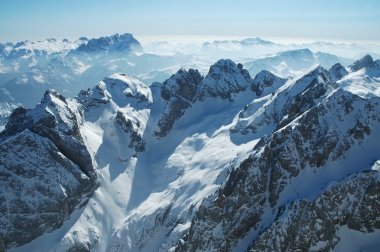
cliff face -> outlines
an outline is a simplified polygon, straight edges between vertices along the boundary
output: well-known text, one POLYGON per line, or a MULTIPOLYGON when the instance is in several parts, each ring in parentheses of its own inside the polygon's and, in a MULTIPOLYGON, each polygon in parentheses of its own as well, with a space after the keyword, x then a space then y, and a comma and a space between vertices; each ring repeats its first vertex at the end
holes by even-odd
POLYGON ((46 232, 50 232, 60 227, 64 221, 80 203, 85 202, 87 197, 98 187, 97 174, 79 130, 81 119, 79 111, 74 103, 67 101, 63 96, 49 89, 45 94, 41 102, 35 109, 27 110, 21 107, 14 110, 5 129, 0 135, 0 154, 1 194, 0 192, 2 214, 0 220, 2 224, 1 235, 4 242, 8 247, 20 245, 30 241, 46 232))

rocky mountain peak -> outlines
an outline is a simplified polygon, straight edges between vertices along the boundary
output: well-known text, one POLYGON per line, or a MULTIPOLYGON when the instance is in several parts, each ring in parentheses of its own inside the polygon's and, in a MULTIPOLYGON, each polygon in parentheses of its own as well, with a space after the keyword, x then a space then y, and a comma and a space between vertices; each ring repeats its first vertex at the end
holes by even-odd
POLYGON ((211 66, 208 73, 203 81, 199 96, 200 99, 203 99, 208 96, 213 97, 220 97, 223 99, 227 99, 231 100, 233 95, 242 91, 249 87, 252 81, 252 79, 247 70, 243 68, 243 64, 237 64, 229 59, 221 59, 211 66))
POLYGON ((184 114, 185 110, 189 108, 196 99, 200 86, 203 80, 203 76, 201 76, 198 70, 192 69, 187 70, 182 67, 177 73, 173 75, 168 79, 164 82, 161 88, 161 96, 164 100, 166 104, 165 108, 158 122, 157 129, 154 134, 159 137, 164 137, 169 131, 172 127, 175 121, 177 120, 184 114))
POLYGON ((34 109, 26 109, 21 107, 13 111, 7 124, 4 131, 0 133, 0 141, 21 133, 26 130, 28 130, 42 137, 47 138, 56 145, 61 152, 68 157, 82 169, 85 174, 95 181, 96 173, 92 165, 91 159, 86 149, 79 129, 79 125, 81 121, 79 109, 74 103, 70 104, 63 95, 54 90, 47 90, 40 103, 34 109))
POLYGON ((256 37, 254 38, 248 38, 241 41, 241 44, 246 46, 253 45, 273 45, 274 43, 270 41, 261 39, 260 37, 256 37))
POLYGON ((243 65, 240 63, 236 64, 236 63, 229 59, 221 59, 211 66, 208 73, 206 77, 211 77, 215 79, 219 79, 223 77, 225 77, 230 74, 235 75, 242 75, 247 79, 245 80, 250 80, 250 76, 249 76, 248 72, 243 70, 243 65))
POLYGON ((252 80, 247 70, 244 69, 242 64, 237 64, 229 59, 221 59, 211 66, 209 71, 205 78, 202 77, 197 70, 191 69, 187 70, 181 69, 164 82, 161 91, 161 97, 165 100, 167 104, 157 125, 158 128, 155 132, 155 136, 164 137, 172 127, 175 121, 179 119, 192 104, 197 101, 202 101, 207 97, 219 97, 225 100, 232 100, 233 96, 249 87, 250 87, 252 80))
POLYGON ((117 34, 107 37, 93 38, 82 44, 75 51, 88 53, 105 51, 103 52, 115 52, 135 50, 141 50, 142 48, 140 43, 134 38, 132 34, 127 33, 123 34, 117 34))
POLYGON ((286 51, 281 53, 282 57, 283 56, 300 57, 301 56, 308 58, 312 58, 313 57, 313 53, 310 49, 306 48, 302 48, 304 49, 299 49, 286 51))
MULTIPOLYGON (((60 227, 65 219, 86 196, 91 193, 98 186, 97 174, 90 155, 85 145, 79 128, 81 119, 80 114, 76 107, 76 103, 65 99, 62 95, 53 90, 48 90, 38 105, 32 109, 18 108, 14 110, 4 130, 0 134, 0 160, 12 160, 4 164, 0 161, 0 174, 7 174, 7 181, 3 182, 0 197, 3 192, 11 197, 6 204, 13 209, 18 209, 12 214, 8 214, 7 218, 0 218, 1 226, 7 228, 6 234, 2 233, 2 237, 9 246, 21 245, 28 242, 42 234, 60 227), (33 230, 24 235, 19 234, 25 230, 33 230), (23 187, 26 180, 29 187, 23 187)), ((4 208, 4 200, 0 204, 0 209, 4 208)))
POLYGON ((313 69, 309 71, 309 74, 314 75, 312 74, 317 74, 326 73, 327 71, 325 68, 320 65, 317 66, 313 69))
POLYGON ((81 90, 77 96, 76 97, 76 98, 80 104, 81 103, 84 107, 87 110, 92 107, 97 107, 101 105, 101 104, 105 104, 109 102, 110 98, 110 94, 109 93, 106 89, 106 87, 104 83, 100 82, 99 84, 92 89, 89 88, 85 90, 81 90))
POLYGON ((60 102, 64 102, 62 103, 67 104, 66 98, 61 94, 56 91, 57 90, 51 89, 47 89, 49 90, 46 90, 43 97, 41 101, 41 104, 54 104, 60 101, 60 102))
POLYGON ((287 88, 288 91, 285 92, 284 95, 288 95, 291 94, 291 96, 300 94, 300 95, 314 87, 319 86, 327 87, 332 85, 331 79, 329 73, 326 69, 321 66, 318 65, 318 66, 311 70, 305 74, 294 79, 290 82, 287 88))
POLYGON ((2 133, 2 137, 7 137, 19 133, 27 129, 36 129, 40 126, 47 127, 53 129, 60 130, 66 133, 73 134, 74 137, 80 137, 80 136, 77 124, 76 112, 72 111, 69 107, 65 97, 56 91, 49 88, 45 93, 39 104, 33 109, 26 109, 22 107, 15 109, 11 115, 7 125, 6 124, 5 129, 2 133))
POLYGON ((328 71, 332 81, 337 81, 339 80, 348 74, 348 71, 339 63, 337 63, 333 65, 328 71))
POLYGON ((203 78, 197 70, 191 68, 188 70, 181 68, 177 73, 173 75, 167 80, 163 84, 161 91, 161 97, 165 100, 169 100, 171 96, 178 96, 183 98, 190 102, 193 101, 197 93, 199 86, 203 79, 203 78))
MULTIPOLYGON (((332 82, 328 71, 322 67, 318 66, 318 67, 300 79, 296 83, 300 89, 296 90, 295 96, 292 98, 289 97, 282 109, 282 118, 277 127, 277 130, 290 122, 300 115, 320 102, 324 97, 332 92, 338 86, 333 82, 332 82)), ((297 86, 294 88, 297 89, 297 86)))
POLYGON ((263 94, 264 90, 265 89, 271 87, 274 89, 278 88, 278 87, 283 85, 286 81, 286 79, 281 78, 275 75, 268 71, 264 70, 263 70, 257 74, 253 80, 251 86, 252 91, 254 92, 259 96, 263 94))
POLYGON ((359 70, 363 68, 371 68, 375 66, 375 64, 372 57, 369 55, 367 55, 356 61, 351 65, 349 67, 350 70, 354 72, 359 70))
POLYGON ((138 80, 132 77, 130 77, 124 74, 114 74, 105 78, 94 88, 80 91, 80 92, 76 98, 87 110, 91 107, 96 107, 102 104, 106 104, 111 100, 115 103, 120 107, 124 107, 129 104, 137 108, 149 106, 153 101, 151 91, 147 86, 138 80))
POLYGON ((276 76, 270 72, 266 70, 263 70, 257 74, 253 80, 253 83, 258 84, 262 84, 264 86, 271 86, 272 82, 277 76, 276 76))
POLYGON ((25 108, 21 106, 13 110, 6 125, 5 124, 5 129, 0 134, 0 139, 4 140, 10 136, 22 131, 25 130, 26 126, 24 125, 27 125, 33 122, 33 119, 29 116, 27 116, 27 114, 28 110, 25 108))
MULTIPOLYGON (((287 83, 285 79, 274 85, 277 86, 275 90, 262 107, 257 108, 256 102, 247 105, 241 112, 237 123, 231 130, 233 132, 239 132, 244 135, 248 134, 259 135, 271 128, 274 130, 282 127, 307 110, 316 104, 328 93, 336 87, 331 81, 328 72, 323 67, 319 66, 297 79, 289 80, 287 83)), ((261 75, 266 76, 265 72, 261 75)))
POLYGON ((297 80, 296 83, 299 82, 299 83, 302 82, 306 84, 309 84, 304 88, 308 87, 308 85, 311 85, 315 83, 313 82, 322 82, 329 83, 331 80, 328 70, 319 65, 310 71, 308 73, 297 80))
POLYGON ((140 81, 132 77, 130 77, 124 74, 115 74, 110 76, 103 79, 102 83, 104 83, 106 89, 109 93, 114 102, 118 104, 121 108, 122 107, 126 106, 126 103, 133 103, 147 105, 151 104, 153 101, 151 92, 149 88, 144 84, 140 81))

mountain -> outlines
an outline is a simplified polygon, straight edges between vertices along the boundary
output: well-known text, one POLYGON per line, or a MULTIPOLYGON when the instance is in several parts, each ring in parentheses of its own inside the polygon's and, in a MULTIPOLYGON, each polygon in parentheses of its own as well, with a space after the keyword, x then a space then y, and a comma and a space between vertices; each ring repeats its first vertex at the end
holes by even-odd
POLYGON ((190 61, 192 57, 180 54, 170 56, 156 55, 143 53, 141 44, 130 34, 126 33, 121 35, 117 34, 108 37, 92 38, 94 39, 81 38, 75 41, 50 39, 36 42, 23 41, 16 44, 8 43, 0 45, 0 87, 8 98, 0 100, 0 117, 2 118, 0 127, 12 111, 5 108, 15 108, 20 104, 30 109, 36 104, 47 89, 54 89, 68 97, 74 97, 81 89, 88 88, 110 74, 117 72, 127 72, 131 75, 140 76, 148 83, 160 80, 164 80, 172 74, 178 66, 190 61))
POLYGON ((55 69, 56 62, 62 60, 68 52, 76 48, 87 41, 83 38, 75 41, 50 39, 39 41, 22 41, 14 44, 10 43, 0 44, 0 86, 3 94, 7 94, 7 98, 3 99, 3 95, 0 100, 0 106, 1 108, 0 117, 4 118, 8 117, 12 110, 11 109, 21 104, 27 107, 31 107, 38 102, 40 98, 48 88, 56 88, 61 91, 65 90, 65 85, 72 83, 75 75, 71 74, 76 70, 81 68, 81 64, 73 64, 70 69, 59 66, 55 69))
POLYGON ((352 61, 341 57, 327 53, 318 52, 314 53, 308 49, 298 49, 294 50, 290 50, 281 52, 276 54, 272 56, 268 56, 244 62, 247 68, 251 75, 255 75, 262 70, 270 71, 277 75, 285 78, 290 76, 294 76, 300 74, 317 65, 320 65, 326 68, 330 68, 336 63, 340 63, 347 66, 352 61))
POLYGON ((75 41, 70 41, 67 39, 59 40, 52 38, 44 40, 38 41, 20 41, 15 44, 11 43, 6 43, 1 45, 2 51, 1 55, 5 58, 16 58, 21 55, 25 56, 38 55, 50 55, 56 53, 60 54, 65 53, 71 50, 76 48, 80 45, 86 42, 88 40, 85 38, 81 38, 75 41))
POLYGON ((339 63, 335 63, 329 70, 329 74, 332 80, 333 81, 337 81, 341 79, 348 74, 348 71, 339 63))
POLYGON ((202 45, 202 49, 205 50, 219 49, 224 50, 234 50, 239 49, 243 47, 265 46, 270 46, 275 45, 274 43, 270 41, 264 40, 258 37, 254 37, 256 38, 248 38, 241 40, 217 40, 210 42, 204 42, 202 45))
POLYGON ((40 41, 25 41, 0 44, 0 87, 10 96, 0 101, 1 113, 0 127, 3 127, 12 109, 20 105, 31 109, 44 93, 46 89, 55 89, 66 97, 74 97, 80 90, 92 87, 93 84, 114 73, 125 73, 139 79, 149 85, 154 82, 163 82, 182 67, 195 68, 202 74, 207 74, 209 65, 222 57, 236 59, 243 62, 252 76, 263 70, 268 70, 284 78, 301 73, 318 63, 328 68, 338 61, 345 66, 353 61, 330 54, 321 52, 313 53, 303 50, 294 50, 290 52, 282 52, 294 48, 299 48, 299 45, 283 45, 259 38, 250 38, 239 40, 224 40, 194 44, 192 43, 174 44, 167 42, 148 44, 146 49, 132 34, 127 33, 88 39, 84 37, 71 41, 66 39, 60 40, 52 38, 40 41), (252 57, 261 57, 253 60, 252 57))
POLYGON ((199 45, 194 45, 195 49, 193 47, 192 51, 200 55, 198 56, 206 55, 214 60, 223 57, 227 57, 233 59, 240 59, 260 56, 264 57, 269 54, 273 54, 284 50, 288 50, 286 46, 262 39, 258 37, 251 38, 247 38, 239 40, 234 39, 226 40, 216 40, 208 42, 205 42, 199 45))
POLYGON ((371 56, 369 55, 367 55, 362 58, 356 61, 348 67, 352 72, 360 70, 364 68, 374 68, 379 66, 373 60, 371 56))
MULTIPOLYGON (((144 150, 144 144, 140 136, 144 130, 144 121, 140 120, 141 115, 146 116, 147 111, 143 109, 139 112, 138 108, 148 106, 151 102, 150 90, 140 82, 122 75, 113 75, 99 83, 94 89, 81 91, 77 99, 67 99, 53 90, 46 91, 43 100, 33 109, 18 108, 12 113, 4 131, 0 134, 2 153, 1 174, 6 180, 1 184, 2 190, 2 209, 7 209, 1 220, 3 228, 1 234, 4 243, 10 246, 26 243, 45 232, 49 232, 60 227, 71 213, 85 204, 89 197, 99 185, 100 180, 95 159, 92 152, 88 137, 83 131, 86 126, 84 118, 95 120, 90 110, 104 109, 107 113, 114 113, 113 122, 109 127, 116 127, 128 142, 126 145, 136 152, 144 150), (10 212, 13 208, 19 210, 10 212), (28 185, 24 188, 25 181, 28 185)), ((109 145, 106 150, 112 151, 109 145)), ((104 120, 109 121, 108 115, 104 120)))
POLYGON ((8 118, 13 110, 18 107, 19 103, 18 105, 15 100, 6 89, 2 88, 0 88, 0 100, 2 101, 0 104, 0 133, 4 128, 4 126, 7 122, 8 118))
POLYGON ((1 160, 0 173, 3 179, 1 184, 2 212, 1 221, 2 225, 1 234, 4 243, 11 246, 27 243, 46 232, 59 228, 63 222, 78 205, 84 203, 97 186, 97 175, 92 165, 92 161, 81 136, 79 126, 80 117, 75 103, 68 101, 61 95, 50 90, 45 93, 44 97, 35 109, 29 110, 19 107, 13 111, 5 128, 0 134, 1 150, 1 160))
POLYGON ((374 250, 378 247, 380 192, 379 160, 380 114, 380 68, 376 61, 365 59, 358 60, 360 67, 345 68, 338 64, 328 70, 319 65, 293 78, 284 79, 268 71, 262 71, 252 78, 242 64, 227 59, 217 60, 204 77, 197 69, 181 69, 165 81, 147 86, 136 79, 122 74, 113 74, 99 82, 94 88, 82 90, 75 98, 65 98, 55 91, 47 90, 42 101, 33 109, 17 108, 0 136, 1 156, 0 160, 1 188, 1 239, 10 251, 76 251, 193 251, 332 250, 374 250))
POLYGON ((274 45, 274 43, 270 41, 261 39, 262 38, 256 37, 254 38, 247 38, 240 41, 241 44, 245 46, 258 45, 274 45))
POLYGON ((127 51, 125 52, 136 51, 141 51, 142 49, 141 45, 130 33, 126 33, 121 35, 117 34, 107 37, 94 38, 89 40, 86 42, 81 44, 74 50, 75 52, 88 53, 101 52, 110 53, 114 51, 116 52, 127 51))
POLYGON ((70 41, 66 39, 58 40, 52 38, 40 41, 22 41, 15 44, 11 43, 0 44, 0 78, 1 84, 5 83, 16 77, 21 73, 28 71, 31 67, 44 67, 52 59, 58 57, 62 57, 75 48, 76 48, 87 41, 81 39, 74 41, 70 41))
MULTIPOLYGON (((253 113, 253 124, 264 127, 273 126, 269 128, 271 133, 264 136, 252 151, 249 157, 233 169, 225 183, 211 196, 203 201, 184 239, 178 243, 178 251, 247 249, 251 251, 274 250, 312 250, 316 249, 329 250, 341 246, 350 248, 348 237, 357 235, 361 232, 373 237, 379 232, 377 218, 372 214, 379 207, 378 194, 380 185, 378 171, 370 171, 374 161, 378 159, 380 153, 373 148, 379 133, 379 103, 378 90, 368 90, 366 96, 351 86, 351 80, 357 73, 353 73, 335 84, 331 82, 326 70, 318 68, 300 79, 288 82, 281 88, 263 105, 266 109, 261 116, 254 115, 260 112, 260 108, 253 113), (338 244, 342 240, 349 244, 338 244), (290 96, 284 100, 284 95, 290 96)), ((372 75, 370 69, 366 69, 366 78, 361 79, 360 85, 364 87, 372 84, 379 75, 372 75)), ((368 240, 364 238, 361 243, 355 244, 354 249, 365 247, 368 240)), ((257 128, 248 134, 260 134, 257 128)))
POLYGON ((285 84, 286 80, 277 76, 266 70, 263 70, 257 74, 253 80, 251 84, 251 87, 252 91, 256 92, 257 97, 258 96, 265 96, 273 92, 285 84))
POLYGON ((160 137, 164 137, 169 131, 172 127, 176 120, 180 118, 184 114, 185 110, 189 108, 195 100, 198 92, 199 86, 202 82, 203 78, 198 71, 193 69, 189 69, 188 71, 184 69, 180 69, 177 73, 173 75, 167 80, 163 83, 161 92, 161 96, 165 103, 166 103, 165 108, 157 124, 158 128, 155 134, 160 137))

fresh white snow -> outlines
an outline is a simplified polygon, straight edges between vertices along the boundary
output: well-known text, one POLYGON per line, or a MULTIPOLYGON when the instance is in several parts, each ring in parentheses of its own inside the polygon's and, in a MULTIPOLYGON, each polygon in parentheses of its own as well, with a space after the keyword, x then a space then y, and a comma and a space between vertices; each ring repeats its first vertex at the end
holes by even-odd
MULTIPOLYGON (((299 93, 309 84, 307 80, 301 84, 297 82, 302 75, 292 78, 281 87, 274 88, 258 99, 250 89, 233 96, 233 101, 207 97, 204 101, 193 104, 177 122, 166 137, 161 139, 155 137, 153 133, 163 105, 159 101, 157 86, 147 87, 139 81, 126 75, 114 74, 100 82, 97 86, 99 93, 93 92, 91 98, 98 98, 105 102, 89 108, 84 114, 80 129, 84 142, 92 157, 93 163, 98 171, 100 186, 84 207, 76 209, 59 229, 35 239, 31 243, 9 250, 13 251, 65 251, 69 246, 79 242, 89 246, 92 251, 170 251, 189 227, 193 216, 203 199, 214 192, 225 181, 229 171, 240 164, 248 155, 262 137, 274 130, 274 122, 259 125, 257 134, 231 134, 230 129, 243 128, 250 124, 266 120, 268 112, 274 115, 283 107, 287 100, 299 93), (130 136, 115 120, 118 112, 131 122, 133 130, 141 135, 146 144, 144 152, 136 152, 130 145, 130 136), (247 103, 246 117, 239 119, 239 114, 247 103)), ((312 168, 308 167, 282 191, 280 203, 284 203, 299 197, 315 197, 325 183, 333 179, 339 179, 350 173, 371 167, 367 161, 380 158, 377 153, 371 152, 377 145, 377 140, 380 135, 379 128, 373 134, 367 149, 363 149, 358 146, 349 151, 346 160, 328 163, 329 168, 316 171, 312 168), (357 160, 349 153, 359 153, 363 159, 357 160), (349 163, 351 168, 342 171, 349 163)), ((363 69, 349 74, 339 82, 340 88, 365 98, 380 97, 379 75, 363 69)), ((252 230, 235 250, 246 248, 251 238, 257 235, 258 230, 252 230)), ((215 45, 224 51, 241 43, 223 43, 215 45)), ((341 229, 340 234, 343 240, 352 237, 354 231, 341 229)), ((366 244, 375 244, 375 233, 367 237, 366 244)), ((74 108, 81 106, 76 100, 69 100, 68 105, 74 108)), ((272 221, 273 215, 268 212, 263 222, 268 224, 272 221)), ((288 65, 282 61, 277 67, 279 72, 288 65)), ((34 76, 36 83, 44 82, 43 76, 34 76)), ((57 97, 49 96, 54 103, 63 103, 57 97)), ((355 248, 364 248, 364 243, 357 242, 355 248)), ((378 160, 372 167, 373 170, 379 170, 378 160)), ((83 63, 78 71, 84 71, 88 67, 83 63)), ((328 119, 334 124, 334 113, 328 119)), ((338 251, 345 251, 346 247, 337 247, 338 251)), ((217 229, 214 237, 222 236, 217 229)), ((69 116, 61 113, 63 121, 69 116)), ((319 68, 313 67, 313 71, 323 71, 319 68)), ((78 109, 73 109, 79 116, 78 109)), ((50 47, 51 51, 58 50, 50 47)), ((251 43, 256 41, 245 41, 251 43)))

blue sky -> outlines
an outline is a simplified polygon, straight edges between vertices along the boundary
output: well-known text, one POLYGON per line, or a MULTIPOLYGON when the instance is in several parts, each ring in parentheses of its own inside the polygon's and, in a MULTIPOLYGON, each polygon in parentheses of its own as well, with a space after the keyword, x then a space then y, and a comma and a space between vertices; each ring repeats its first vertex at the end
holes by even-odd
POLYGON ((260 36, 265 37, 304 38, 318 40, 369 40, 380 41, 380 0, 265 0, 261 1, 251 0, 107 0, 0 0, 0 41, 14 41, 27 39, 32 40, 50 38, 77 38, 81 36, 95 37, 117 33, 129 32, 137 36, 185 36, 250 37, 260 36))

